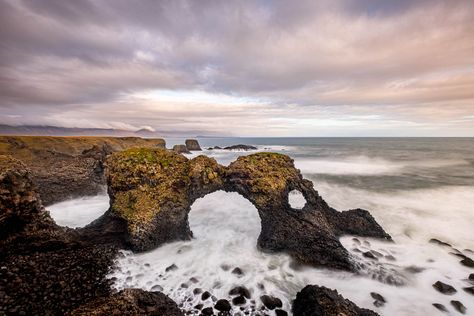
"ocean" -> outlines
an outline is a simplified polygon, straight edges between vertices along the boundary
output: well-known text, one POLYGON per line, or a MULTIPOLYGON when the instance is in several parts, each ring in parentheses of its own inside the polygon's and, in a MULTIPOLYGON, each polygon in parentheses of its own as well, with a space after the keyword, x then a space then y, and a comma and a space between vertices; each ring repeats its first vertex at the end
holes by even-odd
MULTIPOLYGON (((290 311, 291 302, 299 290, 308 284, 323 285, 334 289, 360 306, 372 309, 383 315, 430 315, 438 312, 431 304, 440 303, 456 314, 450 300, 460 300, 467 308, 467 314, 474 315, 474 299, 461 288, 472 286, 466 279, 473 270, 460 264, 454 250, 428 242, 432 237, 447 242, 468 256, 474 257, 474 145, 474 138, 198 138, 204 154, 213 157, 221 164, 227 165, 239 156, 257 152, 249 151, 206 150, 207 147, 241 144, 255 145, 261 151, 281 152, 292 157, 305 178, 312 180, 317 191, 330 205, 339 210, 358 208, 367 209, 393 238, 395 244, 359 237, 360 244, 350 236, 341 238, 341 242, 364 267, 358 274, 307 267, 295 268, 287 255, 262 253, 255 247, 260 230, 260 220, 256 209, 249 201, 236 193, 214 192, 195 202, 189 215, 190 225, 195 237, 192 241, 170 243, 149 252, 136 254, 123 250, 110 274, 116 288, 139 287, 147 290, 160 289, 184 307, 191 307, 199 303, 199 295, 193 295, 194 288, 208 290, 218 298, 228 298, 228 291, 237 284, 248 287, 258 303, 260 294, 270 294, 282 299, 285 310, 290 311), (393 256, 395 260, 368 261, 359 253, 370 249, 393 256), (439 280, 454 286, 458 292, 450 296, 439 293, 431 285, 439 280), (378 292, 388 301, 381 307, 375 307, 370 292, 378 292), (228 268, 239 267, 245 272, 240 277, 230 273, 228 268), (179 267, 176 271, 165 273, 165 268, 173 264, 179 267)), ((85 197, 52 205, 48 208, 58 224, 74 227, 83 226, 107 210, 108 204, 107 195, 85 197)), ((184 139, 167 139, 167 146, 184 143, 184 139)))

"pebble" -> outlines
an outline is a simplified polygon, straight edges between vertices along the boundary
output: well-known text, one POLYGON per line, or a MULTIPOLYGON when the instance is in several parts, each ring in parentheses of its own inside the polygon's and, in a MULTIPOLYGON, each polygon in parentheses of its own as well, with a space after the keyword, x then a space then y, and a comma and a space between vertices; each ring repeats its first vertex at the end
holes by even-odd
POLYGON ((459 313, 464 314, 465 314, 467 309, 461 302, 456 300, 452 300, 450 303, 459 313))
POLYGON ((444 283, 440 281, 438 281, 432 285, 438 291, 441 293, 448 295, 452 295, 456 293, 457 291, 455 288, 448 284, 444 283))
POLYGON ((231 305, 228 300, 224 299, 221 299, 217 301, 214 307, 216 309, 219 311, 223 312, 227 312, 231 310, 231 305))
POLYGON ((282 306, 282 301, 278 298, 272 296, 266 295, 262 295, 260 298, 265 307, 266 307, 271 310, 275 309, 276 308, 281 308, 282 306))

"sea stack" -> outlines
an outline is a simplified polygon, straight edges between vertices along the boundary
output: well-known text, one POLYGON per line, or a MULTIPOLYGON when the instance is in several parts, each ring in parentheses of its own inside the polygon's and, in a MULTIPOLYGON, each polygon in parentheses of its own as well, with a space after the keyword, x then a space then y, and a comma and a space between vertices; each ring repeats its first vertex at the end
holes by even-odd
POLYGON ((180 145, 174 145, 172 150, 177 153, 184 153, 188 154, 191 153, 188 149, 186 145, 178 144, 180 145))
POLYGON ((185 144, 188 151, 200 151, 202 150, 197 140, 193 139, 186 139, 185 144))

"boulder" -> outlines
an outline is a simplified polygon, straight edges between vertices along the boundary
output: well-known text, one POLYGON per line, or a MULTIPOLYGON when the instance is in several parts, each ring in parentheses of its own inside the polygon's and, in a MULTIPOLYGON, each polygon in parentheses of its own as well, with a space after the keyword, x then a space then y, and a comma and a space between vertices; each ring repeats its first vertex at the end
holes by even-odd
POLYGON ((189 154, 191 153, 186 146, 187 145, 178 144, 176 145, 174 145, 172 149, 174 152, 182 154, 182 153, 189 154))
POLYGON ((178 307, 174 301, 162 293, 158 292, 149 292, 139 289, 126 289, 110 296, 97 298, 91 302, 80 307, 71 312, 70 315, 74 315, 78 316, 85 315, 103 316, 116 315, 123 315, 126 310, 127 315, 155 315, 178 316, 184 316, 184 314, 178 307))
POLYGON ((188 151, 200 151, 202 150, 197 140, 193 139, 186 139, 185 141, 185 145, 188 151))
POLYGON ((351 234, 366 237, 376 237, 390 240, 390 236, 382 229, 368 212, 360 209, 343 212, 339 212, 329 207, 314 189, 311 181, 304 179, 291 158, 285 155, 265 152, 240 157, 227 167, 221 166, 212 158, 201 156, 190 159, 174 152, 160 149, 137 148, 109 155, 106 173, 111 204, 110 208, 102 218, 94 223, 96 230, 109 231, 108 227, 122 223, 126 228, 123 241, 131 250, 144 251, 152 249, 166 242, 191 239, 192 235, 188 221, 188 214, 192 204, 196 199, 218 190, 239 193, 250 201, 259 211, 262 229, 257 241, 259 248, 265 251, 286 252, 299 262, 312 265, 347 270, 356 270, 346 250, 339 241, 340 235, 351 234), (302 193, 307 202, 303 209, 295 211, 289 204, 288 195, 291 190, 297 190, 302 193))
POLYGON ((267 295, 262 295, 260 298, 260 299, 266 308, 273 310, 276 308, 281 308, 282 306, 282 302, 279 298, 267 295))
POLYGON ((329 316, 336 315, 359 316, 374 316, 379 314, 367 309, 360 308, 351 301, 338 294, 337 290, 332 290, 325 287, 321 287, 316 285, 308 285, 298 293, 293 303, 292 310, 294 316, 329 316))

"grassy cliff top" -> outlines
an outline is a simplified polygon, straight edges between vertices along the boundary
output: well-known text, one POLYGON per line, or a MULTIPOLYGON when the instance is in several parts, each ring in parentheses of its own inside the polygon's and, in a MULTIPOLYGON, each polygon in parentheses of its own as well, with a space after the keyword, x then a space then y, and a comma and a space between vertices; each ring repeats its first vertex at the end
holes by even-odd
POLYGON ((105 137, 83 136, 67 136, 63 137, 49 136, 0 136, 0 154, 7 155, 11 155, 16 158, 26 161, 30 161, 35 159, 35 152, 42 151, 51 151, 71 155, 77 155, 94 146, 100 146, 107 145, 115 151, 124 150, 133 147, 152 147, 165 148, 165 141, 162 139, 147 139, 136 137, 105 137))

